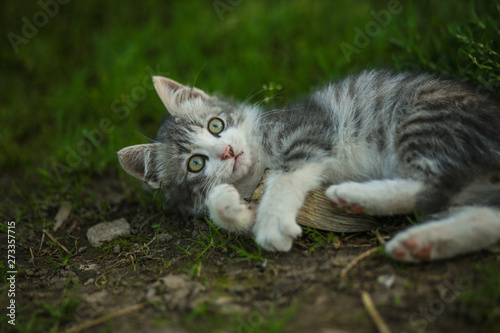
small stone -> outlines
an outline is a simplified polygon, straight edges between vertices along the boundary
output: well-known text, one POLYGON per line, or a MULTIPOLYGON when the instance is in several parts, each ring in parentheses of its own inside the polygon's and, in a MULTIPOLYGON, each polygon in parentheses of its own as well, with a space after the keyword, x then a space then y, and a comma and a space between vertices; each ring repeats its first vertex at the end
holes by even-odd
POLYGON ((190 281, 190 277, 184 274, 179 274, 177 275, 168 275, 158 280, 160 280, 169 289, 174 290, 178 290, 184 288, 185 288, 189 285, 190 281))
POLYGON ((123 218, 110 222, 105 222, 97 224, 90 228, 87 233, 87 237, 91 245, 95 247, 99 246, 104 243, 118 237, 122 237, 130 235, 130 226, 128 222, 123 218))
POLYGON ((145 296, 148 301, 152 301, 150 300, 153 299, 153 297, 157 296, 157 292, 155 287, 153 286, 149 288, 146 293, 146 296, 145 296))
POLYGON ((167 242, 173 238, 173 236, 167 233, 163 233, 157 236, 157 241, 160 242, 167 242))
POLYGON ((240 314, 245 311, 244 310, 240 305, 232 303, 226 303, 218 306, 218 312, 224 315, 231 315, 240 314))
POLYGON ((115 252, 113 253, 119 254, 121 252, 121 248, 120 245, 116 245, 113 250, 115 252))
POLYGON ((109 292, 106 290, 102 290, 95 292, 86 296, 85 299, 86 301, 95 306, 95 305, 100 304, 106 304, 110 297, 109 292))
POLYGON ((98 269, 98 265, 94 263, 81 263, 78 268, 79 270, 88 271, 94 271, 98 269))
POLYGON ((86 285, 90 285, 90 284, 94 283, 95 279, 94 278, 90 278, 84 283, 85 287, 86 285))
POLYGON ((47 275, 48 271, 47 269, 41 269, 37 271, 36 270, 35 276, 39 277, 42 276, 42 277, 46 275, 47 275))
POLYGON ((382 275, 377 278, 377 282, 388 289, 390 289, 393 285, 395 281, 395 275, 393 274, 389 274, 385 275, 382 275))

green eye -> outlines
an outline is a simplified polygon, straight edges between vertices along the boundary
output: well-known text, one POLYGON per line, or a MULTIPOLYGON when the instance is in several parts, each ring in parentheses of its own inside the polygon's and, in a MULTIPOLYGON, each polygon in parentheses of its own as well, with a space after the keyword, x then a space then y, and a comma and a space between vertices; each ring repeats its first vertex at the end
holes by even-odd
POLYGON ((211 134, 216 135, 220 134, 224 129, 224 122, 219 118, 213 118, 209 121, 208 125, 208 129, 211 134))
POLYGON ((204 168, 205 164, 205 158, 202 156, 198 155, 194 155, 189 159, 188 166, 188 170, 195 173, 198 172, 199 172, 204 168))

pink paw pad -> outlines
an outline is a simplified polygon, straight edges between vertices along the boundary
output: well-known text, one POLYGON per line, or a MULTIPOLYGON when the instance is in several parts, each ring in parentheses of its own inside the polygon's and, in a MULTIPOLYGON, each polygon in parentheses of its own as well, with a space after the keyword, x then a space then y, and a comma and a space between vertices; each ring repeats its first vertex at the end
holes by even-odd
POLYGON ((431 244, 426 244, 420 247, 416 240, 412 239, 407 239, 400 244, 403 246, 394 248, 391 253, 395 260, 401 261, 405 261, 408 256, 421 261, 429 260, 431 256, 432 246, 431 244))
POLYGON ((423 260, 428 260, 430 257, 432 248, 430 244, 426 244, 418 251, 414 254, 414 257, 423 260))
POLYGON ((364 213, 364 210, 362 206, 358 204, 355 203, 350 206, 350 210, 355 213, 359 213, 360 214, 364 213))
POLYGON ((392 253, 393 257, 397 260, 400 260, 404 258, 406 254, 406 251, 400 248, 397 248, 392 251, 392 253))
POLYGON ((408 249, 414 249, 418 247, 418 243, 414 240, 412 239, 408 239, 403 242, 404 246, 408 249))
POLYGON ((339 206, 344 209, 349 213, 355 213, 362 214, 364 213, 364 209, 360 204, 354 203, 349 204, 347 200, 343 198, 338 198, 339 203, 336 202, 332 200, 329 201, 332 207, 338 208, 339 206))

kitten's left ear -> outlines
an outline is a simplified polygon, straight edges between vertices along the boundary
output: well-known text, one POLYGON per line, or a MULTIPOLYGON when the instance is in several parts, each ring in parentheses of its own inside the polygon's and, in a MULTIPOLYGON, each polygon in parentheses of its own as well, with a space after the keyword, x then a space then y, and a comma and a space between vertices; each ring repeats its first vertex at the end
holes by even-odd
POLYGON ((122 149, 117 153, 120 162, 124 170, 134 177, 147 183, 154 189, 160 188, 160 181, 158 178, 158 161, 157 157, 158 151, 163 147, 158 143, 152 143, 150 144, 142 144, 126 147, 122 149))
POLYGON ((160 98, 167 109, 173 116, 181 116, 181 110, 180 105, 186 102, 198 99, 205 101, 211 97, 204 92, 196 88, 190 88, 170 79, 159 76, 153 76, 153 80, 154 86, 160 98))

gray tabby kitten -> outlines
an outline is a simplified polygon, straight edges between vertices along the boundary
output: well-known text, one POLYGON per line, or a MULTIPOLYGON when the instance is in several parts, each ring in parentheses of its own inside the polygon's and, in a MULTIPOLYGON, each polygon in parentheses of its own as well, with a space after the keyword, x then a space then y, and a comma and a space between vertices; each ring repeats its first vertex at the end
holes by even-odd
POLYGON ((495 171, 500 169, 500 105, 489 97, 476 93, 459 83, 425 74, 396 74, 386 71, 366 71, 320 89, 291 108, 264 112, 254 105, 238 104, 208 95, 199 89, 186 87, 167 78, 153 77, 155 88, 170 114, 162 125, 154 143, 131 146, 118 151, 120 162, 126 171, 156 189, 160 187, 167 201, 195 214, 208 214, 215 224, 229 231, 240 233, 252 233, 263 248, 272 251, 288 251, 302 230, 295 220, 308 192, 323 183, 331 185, 326 192, 332 204, 354 212, 378 215, 408 214, 416 210, 428 222, 411 228, 397 235, 386 246, 387 253, 397 260, 413 262, 446 258, 484 248, 500 239, 500 184, 496 184, 495 171), (272 171, 258 208, 242 200, 254 191, 266 168, 272 171))

